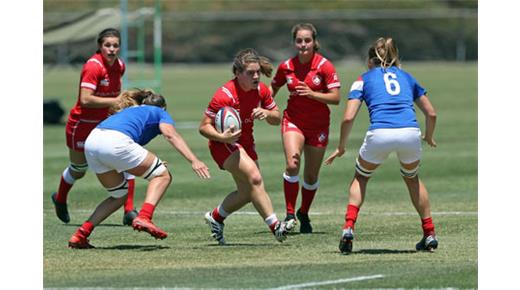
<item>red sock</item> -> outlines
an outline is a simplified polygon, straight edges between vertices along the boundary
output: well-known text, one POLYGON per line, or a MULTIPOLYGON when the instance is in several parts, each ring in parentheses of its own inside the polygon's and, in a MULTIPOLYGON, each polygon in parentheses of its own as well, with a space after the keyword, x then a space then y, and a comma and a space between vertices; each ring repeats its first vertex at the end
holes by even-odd
POLYGON ((433 222, 431 217, 427 217, 429 218, 421 219, 422 223, 422 227, 424 236, 435 234, 435 230, 433 222))
POLYGON ((220 215, 218 211, 218 207, 215 207, 212 212, 211 215, 217 222, 222 223, 223 223, 223 222, 225 218, 220 215))
POLYGON ((83 224, 76 232, 76 234, 85 238, 89 236, 93 230, 94 229, 94 225, 89 221, 87 221, 83 223, 83 224))
POLYGON ((68 194, 73 185, 68 183, 64 180, 63 176, 61 176, 59 187, 56 197, 56 201, 60 203, 66 203, 68 194))
POLYGON ((307 214, 309 210, 317 190, 318 189, 311 190, 307 189, 302 186, 302 204, 299 210, 302 213, 307 214))
POLYGON ((349 227, 353 229, 354 229, 355 223, 356 222, 359 210, 359 207, 352 204, 348 204, 347 209, 347 211, 345 215, 345 223, 343 227, 343 229, 345 229, 349 227))
POLYGON ((299 182, 297 182, 291 183, 284 179, 284 191, 286 206, 286 213, 289 214, 295 214, 295 206, 297 199, 299 188, 299 182))
POLYGON ((148 218, 146 219, 152 220, 153 215, 155 208, 155 206, 149 203, 147 203, 145 202, 139 212, 138 216, 141 217, 148 218))
POLYGON ((132 178, 127 180, 128 184, 128 191, 126 200, 124 206, 124 212, 126 213, 134 209, 134 203, 133 198, 134 200, 135 186, 135 179, 132 178))

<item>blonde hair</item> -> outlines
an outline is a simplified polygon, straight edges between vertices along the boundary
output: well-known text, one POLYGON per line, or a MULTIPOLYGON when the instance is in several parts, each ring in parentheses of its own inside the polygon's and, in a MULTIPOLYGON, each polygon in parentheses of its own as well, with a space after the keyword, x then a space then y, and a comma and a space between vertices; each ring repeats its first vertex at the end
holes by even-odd
POLYGON ((146 100, 160 95, 155 94, 154 90, 146 89, 139 89, 135 88, 135 89, 123 91, 120 95, 120 101, 109 108, 110 115, 116 113, 124 109, 132 106, 139 105, 146 103, 146 100))
POLYGON ((294 42, 298 31, 302 30, 306 30, 311 31, 314 44, 313 49, 315 50, 313 51, 318 51, 321 47, 319 42, 317 39, 317 31, 313 24, 309 23, 301 23, 293 26, 291 30, 292 37, 294 42))
POLYGON ((272 64, 268 58, 259 55, 255 50, 251 48, 247 48, 238 52, 235 57, 233 62, 233 66, 232 68, 233 74, 242 73, 245 69, 246 65, 250 63, 257 63, 260 65, 260 69, 261 73, 268 77, 271 77, 274 68, 272 64))
POLYGON ((400 66, 399 53, 396 44, 392 38, 386 38, 380 37, 382 38, 377 39, 375 43, 369 48, 368 53, 369 60, 375 65, 379 65, 384 68, 388 68, 392 66, 400 66))

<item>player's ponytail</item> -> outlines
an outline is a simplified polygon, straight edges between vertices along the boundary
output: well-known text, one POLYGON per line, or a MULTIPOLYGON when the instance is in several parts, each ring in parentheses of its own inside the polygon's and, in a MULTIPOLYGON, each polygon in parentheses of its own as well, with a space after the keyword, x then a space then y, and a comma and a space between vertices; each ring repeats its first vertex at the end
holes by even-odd
POLYGON ((274 68, 272 64, 268 58, 259 55, 255 50, 251 48, 247 48, 238 52, 235 57, 233 62, 233 66, 232 68, 233 74, 242 73, 245 69, 246 65, 250 63, 257 63, 260 65, 260 69, 261 73, 268 77, 270 77, 274 68))
POLYGON ((123 91, 120 96, 119 102, 113 105, 109 109, 111 115, 129 107, 144 104, 153 105, 161 107, 161 108, 166 107, 166 103, 163 97, 156 94, 153 90, 147 89, 141 89, 135 88, 135 89, 123 91))
POLYGON ((392 38, 380 38, 369 48, 368 55, 369 59, 374 65, 378 65, 384 68, 388 68, 392 66, 400 66, 399 53, 396 44, 392 38))

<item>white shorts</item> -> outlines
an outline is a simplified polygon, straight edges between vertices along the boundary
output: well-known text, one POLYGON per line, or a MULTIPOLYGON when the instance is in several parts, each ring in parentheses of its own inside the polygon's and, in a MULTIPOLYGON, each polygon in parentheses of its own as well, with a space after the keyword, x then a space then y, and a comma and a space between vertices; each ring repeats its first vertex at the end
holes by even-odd
POLYGON ((362 159, 371 163, 380 164, 384 162, 390 153, 395 151, 400 162, 405 164, 409 164, 421 159, 422 150, 421 137, 421 133, 419 128, 410 127, 408 128, 376 129, 367 132, 363 143, 359 151, 359 154, 362 159))
POLYGON ((140 145, 136 143, 128 136, 118 131, 112 130, 95 128, 89 135, 85 142, 85 155, 89 166, 94 172, 99 174, 114 170, 118 172, 122 172, 136 167, 144 161, 148 153, 148 151, 140 145))

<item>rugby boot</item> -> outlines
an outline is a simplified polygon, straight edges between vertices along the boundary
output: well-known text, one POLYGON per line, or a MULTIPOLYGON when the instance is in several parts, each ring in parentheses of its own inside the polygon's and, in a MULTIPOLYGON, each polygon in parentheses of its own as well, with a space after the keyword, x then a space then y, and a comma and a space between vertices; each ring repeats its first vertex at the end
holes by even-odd
POLYGON ((153 223, 150 219, 144 217, 138 216, 133 220, 132 225, 133 229, 139 231, 144 231, 148 233, 157 239, 165 239, 168 235, 167 233, 155 225, 153 223))
POLYGON ((438 246, 438 242, 436 238, 436 236, 434 233, 423 237, 416 245, 416 250, 419 251, 428 251, 433 252, 438 246))
POLYGON ((282 242, 285 240, 286 240, 288 232, 287 227, 287 225, 285 221, 278 221, 274 228, 273 233, 275 237, 278 242, 282 242))
POLYGON ((297 225, 297 221, 295 215, 293 214, 287 214, 286 219, 285 217, 286 228, 287 232, 291 232, 296 226, 297 225))
POLYGON ((70 219, 69 212, 68 214, 67 204, 65 203, 61 203, 56 200, 57 192, 53 192, 55 193, 52 193, 51 198, 54 205, 56 215, 61 221, 65 223, 69 223, 70 219))
POLYGON ((297 214, 297 218, 300 222, 300 233, 312 233, 313 229, 312 228, 308 214, 304 213, 301 213, 298 209, 296 216, 297 214))
POLYGON ((339 249, 342 254, 348 254, 352 252, 354 235, 352 228, 348 227, 350 228, 343 229, 341 239, 340 237, 339 249))
POLYGON ((206 222, 209 226, 211 231, 211 236, 217 241, 218 241, 219 245, 225 245, 225 240, 223 234, 224 227, 224 223, 221 223, 217 221, 212 217, 211 212, 207 212, 204 217, 206 222))
POLYGON ((72 235, 68 242, 68 247, 74 249, 87 249, 96 248, 90 244, 88 239, 83 235, 80 233, 76 232, 76 233, 72 235))
POLYGON ((132 223, 134 219, 138 216, 138 213, 136 209, 134 209, 130 211, 125 213, 123 217, 123 225, 133 226, 132 225, 132 223))

